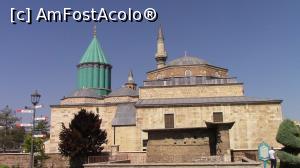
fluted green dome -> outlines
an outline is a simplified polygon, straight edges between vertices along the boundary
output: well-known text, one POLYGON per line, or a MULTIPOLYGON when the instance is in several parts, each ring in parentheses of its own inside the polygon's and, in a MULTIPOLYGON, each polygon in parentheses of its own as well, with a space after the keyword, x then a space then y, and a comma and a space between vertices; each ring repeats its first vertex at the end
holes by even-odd
POLYGON ((85 52, 81 59, 80 64, 85 63, 92 63, 90 62, 97 63, 103 63, 107 64, 108 62, 99 43, 96 37, 95 36, 92 40, 92 41, 85 52))
POLYGON ((101 47, 99 42, 96 37, 96 35, 94 32, 94 36, 92 40, 84 54, 81 59, 79 65, 77 65, 78 71, 78 89, 92 89, 96 91, 98 95, 106 95, 110 93, 111 89, 111 69, 112 67, 108 62, 101 47))

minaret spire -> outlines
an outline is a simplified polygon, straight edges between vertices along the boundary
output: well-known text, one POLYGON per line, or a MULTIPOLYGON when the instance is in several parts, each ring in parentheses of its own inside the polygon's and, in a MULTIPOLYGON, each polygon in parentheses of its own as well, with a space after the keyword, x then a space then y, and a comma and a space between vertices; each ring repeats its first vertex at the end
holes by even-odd
POLYGON ((128 76, 127 84, 126 82, 125 85, 126 87, 131 89, 136 90, 136 87, 137 85, 134 80, 132 70, 130 70, 128 76))
POLYGON ((164 38, 161 24, 158 31, 157 42, 157 48, 156 52, 155 57, 157 63, 157 67, 158 69, 164 67, 165 65, 165 63, 167 59, 167 53, 165 49, 164 38))

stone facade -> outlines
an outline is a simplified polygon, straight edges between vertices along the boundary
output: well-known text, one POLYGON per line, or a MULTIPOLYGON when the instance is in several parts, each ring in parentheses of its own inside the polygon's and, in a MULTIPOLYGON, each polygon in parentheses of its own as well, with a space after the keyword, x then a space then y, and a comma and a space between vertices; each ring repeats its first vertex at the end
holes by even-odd
POLYGON ((187 129, 175 130, 171 129, 166 131, 162 130, 157 130, 149 131, 148 134, 147 157, 147 162, 166 163, 171 163, 178 162, 176 163, 188 162, 192 162, 204 156, 210 156, 215 149, 210 149, 215 147, 215 139, 214 130, 204 129, 199 128, 197 129, 187 129))
MULTIPOLYGON (((205 121, 212 121, 213 112, 223 112, 224 121, 235 121, 235 124, 229 132, 230 146, 231 149, 246 149, 251 150, 256 149, 258 144, 264 141, 275 147, 280 147, 280 144, 277 143, 275 139, 277 129, 282 120, 281 105, 279 104, 259 103, 261 104, 236 104, 232 105, 228 104, 220 105, 210 105, 174 107, 137 108, 136 121, 136 126, 124 127, 115 127, 115 144, 120 145, 120 151, 143 151, 143 141, 148 139, 148 134, 142 130, 147 129, 159 129, 164 128, 164 114, 169 113, 174 114, 175 122, 174 120, 175 128, 196 127, 205 127, 205 121)), ((98 113, 102 119, 102 128, 107 131, 108 138, 108 142, 107 146, 113 145, 114 135, 114 128, 110 125, 116 111, 116 105, 111 106, 87 106, 65 107, 53 107, 51 113, 51 123, 50 142, 46 152, 58 152, 59 133, 61 129, 61 123, 68 124, 77 112, 82 108, 98 113)))
MULTIPOLYGON (((281 104, 238 104, 236 105, 216 105, 200 106, 178 107, 165 107, 143 108, 137 108, 137 125, 141 130, 148 129, 159 129, 164 128, 164 114, 169 113, 174 114, 174 120, 175 128, 196 127, 205 127, 205 121, 212 121, 213 116, 213 112, 223 112, 224 122, 236 121, 234 125, 229 131, 230 141, 230 149, 257 149, 258 144, 264 141, 275 147, 280 147, 275 138, 276 137, 277 129, 282 121, 281 104)), ((146 134, 143 138, 147 139, 146 134)))
POLYGON ((223 78, 228 77, 228 70, 223 68, 213 66, 205 64, 201 64, 199 65, 195 65, 175 66, 168 66, 157 70, 151 71, 147 73, 147 80, 154 80, 166 78, 175 77, 194 76, 210 76, 219 77, 223 78))
POLYGON ((137 151, 141 151, 141 143, 140 136, 141 132, 134 126, 122 126, 118 127, 115 127, 115 144, 116 144, 120 145, 119 151, 120 150, 121 151, 132 151, 130 152, 137 151), (127 144, 125 145, 121 145, 119 144, 127 144))
MULTIPOLYGON (((230 123, 234 123, 231 129, 227 130, 219 129, 218 133, 224 143, 219 143, 217 147, 223 150, 213 153, 208 148, 201 145, 205 140, 197 142, 195 146, 191 145, 183 150, 181 146, 171 144, 150 149, 147 154, 151 157, 159 158, 159 155, 155 156, 152 153, 161 153, 174 150, 173 154, 178 153, 182 156, 186 156, 188 152, 196 149, 207 155, 230 156, 230 150, 234 151, 239 150, 250 151, 257 150, 257 145, 263 141, 276 148, 282 147, 275 140, 277 129, 282 121, 281 100, 253 98, 245 96, 243 83, 239 82, 233 77, 229 77, 227 69, 208 64, 207 62, 196 57, 192 57, 186 55, 168 63, 165 62, 167 58, 166 52, 164 47, 162 47, 163 41, 162 31, 160 37, 158 54, 161 59, 157 60, 158 68, 147 73, 147 79, 144 83, 144 86, 139 87, 138 91, 131 85, 125 85, 129 88, 122 88, 107 95, 97 95, 97 93, 92 93, 93 88, 83 88, 79 90, 74 94, 68 97, 64 97, 59 104, 51 106, 51 123, 50 140, 46 146, 46 152, 58 152, 59 134, 61 130, 61 124, 63 123, 67 126, 74 116, 80 109, 84 108, 99 115, 102 120, 101 128, 106 130, 108 140, 104 149, 110 152, 110 146, 119 146, 120 152, 141 152, 147 150, 147 145, 153 146, 156 142, 147 142, 149 139, 147 130, 154 129, 165 129, 167 120, 164 115, 169 114, 173 115, 172 121, 174 129, 195 128, 204 128, 208 129, 207 122, 217 123, 219 122, 230 123), (214 115, 221 114, 222 121, 214 121, 214 115)), ((127 83, 135 84, 132 74, 127 83)), ((185 136, 189 136, 181 132, 180 135, 185 136)), ((197 154, 192 152, 192 156, 197 154)))
POLYGON ((50 142, 48 146, 46 146, 46 152, 58 152, 59 134, 61 130, 62 126, 62 122, 67 127, 71 120, 72 119, 73 119, 75 114, 83 108, 87 110, 87 111, 91 111, 94 112, 100 116, 102 120, 101 129, 105 129, 107 133, 107 137, 109 140, 107 145, 112 145, 113 133, 113 129, 111 125, 111 122, 115 114, 116 106, 103 107, 99 106, 94 107, 88 106, 71 106, 69 107, 64 107, 54 108, 53 106, 51 113, 51 121, 50 138, 50 142))
POLYGON ((215 97, 236 96, 243 96, 244 94, 243 84, 228 84, 226 85, 205 85, 183 86, 179 86, 173 87, 175 86, 157 87, 141 87, 139 91, 140 97, 140 99, 147 99, 178 98, 185 98, 206 97, 215 97))

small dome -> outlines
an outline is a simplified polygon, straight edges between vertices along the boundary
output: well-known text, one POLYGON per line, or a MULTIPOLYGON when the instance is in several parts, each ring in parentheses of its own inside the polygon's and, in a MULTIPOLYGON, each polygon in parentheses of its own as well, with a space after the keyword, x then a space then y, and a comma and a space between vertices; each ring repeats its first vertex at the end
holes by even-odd
POLYGON ((184 56, 180 57, 174 60, 169 62, 167 65, 189 65, 204 64, 208 64, 208 62, 202 59, 196 57, 188 56, 184 56))
POLYGON ((112 92, 107 96, 112 97, 127 96, 138 96, 138 92, 139 91, 135 90, 125 87, 121 87, 123 88, 119 88, 119 89, 112 92))
POLYGON ((76 90, 67 97, 90 97, 97 98, 102 97, 98 95, 95 89, 85 88, 80 89, 76 90))

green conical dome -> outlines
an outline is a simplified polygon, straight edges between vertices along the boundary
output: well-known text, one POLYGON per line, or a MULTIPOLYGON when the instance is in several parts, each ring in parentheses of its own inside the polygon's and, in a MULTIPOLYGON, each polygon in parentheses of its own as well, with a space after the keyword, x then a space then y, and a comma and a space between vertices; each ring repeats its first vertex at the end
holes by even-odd
POLYGON ((92 41, 85 52, 81 59, 80 64, 83 63, 89 63, 93 62, 94 63, 103 63, 107 64, 108 63, 106 58, 100 45, 95 35, 92 41))
POLYGON ((79 65, 77 65, 78 71, 78 89, 91 89, 96 90, 96 92, 100 95, 106 95, 110 93, 111 89, 111 70, 112 66, 110 65, 105 57, 104 53, 96 37, 96 34, 94 29, 94 36, 90 44, 81 59, 79 65))

